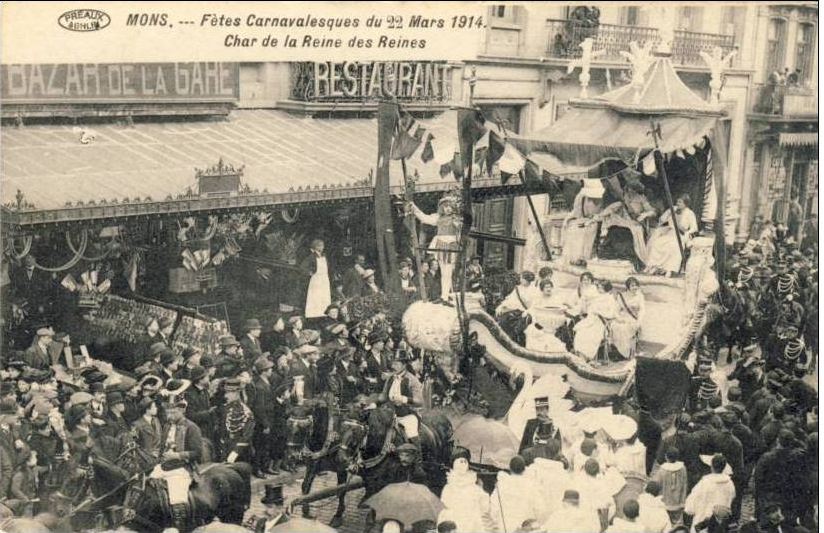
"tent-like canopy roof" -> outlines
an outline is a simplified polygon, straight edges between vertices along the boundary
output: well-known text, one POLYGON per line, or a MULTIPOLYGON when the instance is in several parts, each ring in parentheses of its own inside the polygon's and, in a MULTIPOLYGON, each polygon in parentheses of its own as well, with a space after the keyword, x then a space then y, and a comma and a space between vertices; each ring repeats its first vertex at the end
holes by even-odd
POLYGON ((595 98, 572 100, 570 110, 560 120, 548 127, 528 135, 510 137, 510 142, 525 154, 550 153, 566 166, 591 168, 607 160, 616 159, 629 163, 636 162, 656 147, 651 131, 654 123, 660 126, 661 135, 660 148, 662 152, 669 153, 678 150, 690 150, 695 145, 701 144, 703 137, 710 134, 718 117, 724 114, 720 106, 709 104, 697 95, 680 80, 668 57, 659 57, 649 66, 642 86, 627 85, 595 98))

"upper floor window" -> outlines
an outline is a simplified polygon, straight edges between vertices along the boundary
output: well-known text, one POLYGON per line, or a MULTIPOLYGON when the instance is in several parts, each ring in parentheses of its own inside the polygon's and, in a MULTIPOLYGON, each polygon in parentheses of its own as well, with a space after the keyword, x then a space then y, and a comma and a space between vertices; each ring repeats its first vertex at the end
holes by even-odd
POLYGON ((815 42, 815 25, 808 23, 801 23, 798 28, 798 33, 796 49, 795 67, 799 78, 799 82, 807 82, 811 79, 811 74, 815 42))
POLYGON ((640 6, 629 6, 621 8, 621 25, 636 26, 640 25, 640 6))
POLYGON ((677 29, 696 32, 701 30, 701 20, 702 8, 695 6, 685 6, 678 9, 679 11, 677 29))
POLYGON ((725 35, 732 35, 735 43, 741 43, 743 35, 746 11, 746 7, 736 6, 729 6, 724 7, 722 19, 721 32, 725 35))
POLYGON ((774 18, 769 20, 767 36, 767 49, 765 66, 766 66, 768 76, 774 72, 783 73, 785 65, 784 57, 786 34, 786 20, 778 18, 774 18))
POLYGON ((508 5, 494 5, 490 8, 492 13, 491 15, 493 19, 497 19, 499 21, 513 23, 517 22, 516 17, 516 6, 508 5))

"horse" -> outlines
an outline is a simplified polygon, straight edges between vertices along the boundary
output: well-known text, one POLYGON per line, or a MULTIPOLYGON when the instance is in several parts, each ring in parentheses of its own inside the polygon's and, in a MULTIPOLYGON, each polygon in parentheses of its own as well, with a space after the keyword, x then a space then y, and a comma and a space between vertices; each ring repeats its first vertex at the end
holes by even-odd
MULTIPOLYGON (((288 439, 290 446, 302 448, 300 455, 305 465, 305 472, 301 487, 301 493, 305 495, 311 492, 312 485, 317 476, 324 472, 336 473, 338 485, 346 484, 349 476, 349 463, 341 461, 338 453, 341 444, 340 431, 349 424, 359 424, 354 413, 344 417, 332 401, 316 400, 311 405, 310 425, 302 425, 290 424, 288 439)), ((338 497, 338 506, 330 524, 335 529, 343 523, 346 492, 341 492, 338 497)), ((302 511, 304 517, 311 518, 308 504, 303 504, 302 511)))
MULTIPOLYGON (((338 451, 339 461, 345 464, 355 465, 363 478, 365 489, 364 500, 375 494, 391 482, 405 466, 400 460, 394 450, 406 441, 397 421, 393 408, 389 405, 383 405, 368 412, 366 425, 351 424, 342 429, 341 444, 338 451)), ((446 471, 451 460, 453 427, 443 412, 429 411, 421 414, 420 437, 422 456, 421 465, 426 476, 427 486, 438 496, 446 483, 446 471)))
POLYGON ((711 348, 716 354, 721 347, 726 346, 728 350, 728 359, 731 359, 732 349, 737 346, 740 350, 748 342, 747 333, 751 328, 747 326, 748 315, 746 307, 741 297, 733 287, 722 285, 712 298, 706 307, 703 331, 711 348))
MULTIPOLYGON (((165 490, 158 481, 147 475, 148 469, 139 449, 128 445, 128 439, 123 439, 119 455, 106 457, 98 446, 89 449, 75 464, 74 475, 68 476, 61 491, 54 497, 53 503, 58 517, 71 523, 73 531, 88 528, 91 522, 93 529, 110 529, 122 526, 138 531, 157 531, 170 527, 178 527, 182 524, 174 524, 165 490), (119 509, 124 512, 111 512, 119 509)), ((200 467, 188 495, 189 511, 185 525, 187 530, 206 524, 217 518, 224 523, 241 524, 245 512, 251 501, 251 466, 245 463, 212 463, 200 467)))

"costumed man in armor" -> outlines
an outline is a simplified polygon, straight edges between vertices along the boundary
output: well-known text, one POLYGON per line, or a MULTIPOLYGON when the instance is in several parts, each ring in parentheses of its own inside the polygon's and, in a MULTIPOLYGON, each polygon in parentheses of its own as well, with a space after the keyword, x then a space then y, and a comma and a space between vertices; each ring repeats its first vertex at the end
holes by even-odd
POLYGON ((238 378, 231 378, 224 381, 225 403, 218 429, 221 453, 225 461, 232 463, 238 461, 251 463, 251 443, 254 432, 255 424, 254 416, 251 410, 241 399, 242 381, 238 378))
POLYGON ((165 409, 167 421, 163 428, 161 440, 161 461, 150 474, 151 479, 166 480, 173 521, 177 529, 184 530, 188 522, 188 492, 193 478, 191 473, 200 461, 203 447, 201 432, 197 425, 185 417, 186 401, 174 394, 165 405, 165 409))
POLYGON ((267 484, 265 487, 265 492, 264 497, 260 500, 264 506, 264 516, 260 517, 254 516, 246 522, 248 527, 258 533, 267 533, 277 526, 286 523, 289 519, 284 509, 283 485, 267 484))
POLYGON ((582 188, 575 197, 571 213, 564 219, 563 228, 562 260, 573 265, 584 266, 591 257, 598 230, 598 222, 595 217, 601 210, 601 204, 604 188, 599 179, 584 179, 582 188))
POLYGON ((649 218, 655 216, 656 212, 644 194, 644 185, 638 180, 627 181, 622 199, 607 206, 595 219, 603 221, 603 230, 608 231, 606 240, 602 248, 601 257, 608 259, 630 259, 638 271, 647 261, 647 252, 644 223, 649 218), (621 232, 609 231, 615 228, 622 228, 631 234, 631 245, 621 236, 621 232))
POLYGON ((329 264, 324 254, 325 242, 319 239, 314 239, 310 245, 311 253, 301 264, 301 268, 309 277, 304 315, 308 319, 319 318, 323 317, 326 309, 332 302, 329 264))
POLYGON ((462 226, 460 203, 459 197, 454 193, 449 193, 441 198, 438 203, 437 213, 427 214, 422 211, 410 200, 407 204, 407 209, 411 209, 417 219, 424 224, 437 227, 437 233, 428 246, 432 250, 437 250, 437 258, 440 264, 441 274, 441 287, 440 298, 446 303, 452 290, 452 283, 453 273, 459 247, 459 236, 462 226))
POLYGON ((420 452, 421 447, 418 430, 420 425, 416 410, 423 406, 423 386, 418 379, 406 369, 406 361, 401 353, 397 358, 391 362, 392 375, 385 384, 381 397, 382 402, 390 402, 394 409, 398 422, 404 430, 408 441, 416 446, 420 452))

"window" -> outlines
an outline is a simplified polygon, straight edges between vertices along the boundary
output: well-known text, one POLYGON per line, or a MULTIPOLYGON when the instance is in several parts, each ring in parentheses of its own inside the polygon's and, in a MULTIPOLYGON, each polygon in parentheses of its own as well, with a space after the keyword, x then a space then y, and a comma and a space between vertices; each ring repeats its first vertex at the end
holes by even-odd
POLYGON ((634 26, 638 26, 640 23, 640 8, 637 6, 631 6, 622 8, 621 13, 621 22, 623 25, 634 26))
POLYGON ((738 6, 729 6, 724 8, 722 20, 721 31, 724 35, 729 35, 733 36, 735 44, 741 42, 744 30, 746 8, 738 6))
POLYGON ((502 21, 513 23, 517 22, 516 21, 516 6, 508 5, 493 5, 491 8, 492 18, 502 21))
POLYGON ((769 21, 767 37, 767 49, 766 60, 767 76, 776 71, 783 72, 784 68, 784 51, 786 35, 786 24, 785 20, 778 18, 774 18, 769 21))
POLYGON ((803 23, 799 25, 796 51, 795 68, 800 72, 798 77, 800 82, 807 82, 810 80, 815 42, 815 25, 808 23, 803 23))
POLYGON ((695 32, 700 30, 701 18, 701 8, 694 6, 686 6, 679 9, 677 29, 682 30, 695 32))

